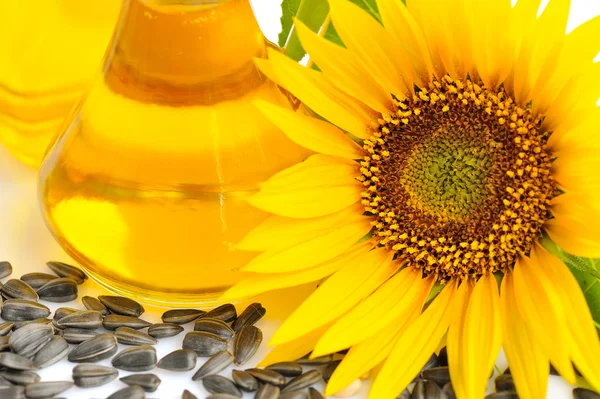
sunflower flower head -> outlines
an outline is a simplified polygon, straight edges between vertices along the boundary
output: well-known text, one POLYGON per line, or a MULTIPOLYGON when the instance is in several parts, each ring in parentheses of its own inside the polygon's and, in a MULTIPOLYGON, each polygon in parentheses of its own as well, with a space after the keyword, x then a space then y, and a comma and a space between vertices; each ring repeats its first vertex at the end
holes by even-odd
POLYGON ((594 19, 565 35, 570 1, 552 0, 538 16, 540 1, 474 0, 377 0, 379 21, 348 0, 330 0, 330 18, 345 46, 329 42, 296 21, 298 36, 318 70, 300 65, 272 50, 269 60, 256 60, 263 73, 301 100, 312 116, 263 102, 255 105, 294 141, 315 153, 306 160, 271 177, 250 200, 253 205, 274 214, 239 243, 238 248, 258 253, 244 269, 248 276, 225 295, 231 299, 320 280, 320 287, 283 323, 270 342, 277 346, 264 363, 295 359, 309 352, 314 357, 350 349, 328 383, 327 394, 335 393, 367 372, 376 369, 370 398, 393 399, 410 383, 445 337, 453 387, 459 399, 482 399, 500 347, 504 348, 520 398, 545 398, 550 363, 570 384, 576 380, 574 365, 593 388, 600 390, 600 343, 583 294, 569 269, 541 243, 550 239, 567 252, 584 257, 600 257, 599 206, 592 199, 600 186, 598 141, 600 68, 593 60, 600 50, 600 19, 594 19))

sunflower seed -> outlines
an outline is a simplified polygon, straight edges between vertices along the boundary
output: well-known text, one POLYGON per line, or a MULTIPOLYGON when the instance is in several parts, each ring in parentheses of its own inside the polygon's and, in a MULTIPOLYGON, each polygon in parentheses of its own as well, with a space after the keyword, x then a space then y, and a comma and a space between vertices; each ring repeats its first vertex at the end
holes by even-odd
POLYGON ((236 366, 242 365, 248 361, 257 351, 262 341, 263 337, 262 331, 253 325, 246 325, 236 336, 233 345, 233 352, 236 366))
POLYGON ((38 289, 37 292, 40 298, 46 301, 60 303, 72 301, 78 297, 78 291, 77 284, 72 278, 57 278, 47 283, 38 289))
POLYGON ((439 366, 447 366, 449 365, 448 362, 447 347, 443 347, 440 351, 438 355, 437 354, 439 366))
MULTIPOLYGON (((456 395, 454 391, 451 383, 446 383, 448 384, 445 384, 442 390, 443 398, 446 399, 456 399, 456 395)), ((408 399, 408 395, 407 398, 408 399)))
POLYGON ((112 334, 104 333, 83 342, 74 348, 68 355, 68 360, 72 362, 95 362, 112 357, 117 351, 118 347, 116 338, 112 334))
POLYGON ((218 394, 223 393, 232 395, 238 397, 242 397, 242 393, 232 381, 222 376, 218 375, 213 375, 204 377, 202 380, 203 385, 206 390, 213 394, 218 394))
POLYGON ((296 363, 303 365, 307 365, 316 366, 320 365, 327 364, 333 361, 333 356, 332 354, 310 359, 310 353, 301 358, 296 360, 296 363))
POLYGON ((143 345, 125 349, 116 355, 112 360, 113 367, 124 370, 137 372, 150 370, 155 368, 157 363, 156 349, 148 345, 143 345))
POLYGON ((200 331, 188 332, 184 338, 182 348, 192 350, 196 352, 199 357, 210 357, 216 353, 227 349, 227 341, 216 335, 200 331))
POLYGON ((266 309, 259 303, 253 303, 246 308, 235 320, 232 325, 233 330, 237 333, 246 325, 253 325, 259 320, 266 314, 266 309))
POLYGON ((0 388, 0 396, 4 399, 25 399, 25 388, 22 386, 14 386, 10 387, 6 387, 0 388))
POLYGON ((25 387, 25 396, 29 399, 39 399, 52 397, 69 389, 75 384, 69 381, 52 381, 50 382, 42 382, 26 384, 25 387))
POLYGON ((114 330, 120 327, 129 327, 135 329, 141 329, 147 327, 151 325, 151 323, 141 319, 135 317, 112 314, 110 314, 104 318, 103 323, 104 328, 108 330, 114 330))
POLYGON ((82 299, 82 303, 87 310, 94 310, 99 312, 104 316, 108 315, 109 311, 97 298, 89 296, 84 296, 82 299))
POLYGON ((194 309, 172 309, 164 312, 161 318, 164 323, 171 323, 180 325, 188 323, 207 313, 205 311, 194 309))
POLYGON ((77 309, 68 307, 61 307, 56 309, 53 319, 57 321, 68 315, 72 313, 78 312, 81 310, 77 309))
POLYGON ((53 336, 50 341, 45 344, 37 353, 33 359, 35 365, 40 368, 44 368, 53 364, 54 364, 63 359, 69 354, 70 348, 67 342, 63 337, 57 336, 53 336))
POLYGON ((219 393, 221 394, 212 394, 206 397, 206 399, 235 399, 239 398, 237 396, 223 393, 219 393))
POLYGON ((516 391, 516 387, 514 383, 513 379, 511 375, 499 375, 495 380, 495 384, 496 390, 497 392, 502 391, 516 391))
POLYGON ((4 336, 8 335, 13 328, 14 324, 15 323, 9 322, 2 322, 4 323, 0 323, 0 336, 4 336))
POLYGON ((427 363, 423 366, 422 371, 431 368, 440 366, 438 357, 436 354, 432 354, 430 358, 428 359, 427 363))
POLYGON ((206 317, 207 318, 214 318, 222 320, 226 322, 233 322, 237 317, 237 313, 234 305, 230 304, 225 304, 213 309, 201 316, 202 318, 206 317))
POLYGON ((280 386, 284 386, 286 381, 284 376, 280 374, 273 370, 253 368, 245 370, 245 371, 259 380, 265 383, 280 386))
POLYGON ((441 387, 450 382, 450 376, 448 367, 434 367, 423 370, 421 373, 422 378, 426 380, 431 380, 437 384, 441 387))
POLYGON ((427 380, 425 383, 425 398, 430 399, 443 399, 442 389, 435 382, 431 380, 427 380))
POLYGON ((64 277, 73 279, 77 284, 81 284, 87 279, 87 275, 83 271, 77 267, 61 262, 54 261, 50 261, 45 264, 56 274, 60 277, 64 277))
POLYGON ((119 379, 124 383, 131 386, 140 386, 146 392, 155 392, 158 388, 161 383, 160 378, 154 374, 133 374, 119 379))
POLYGON ((77 366, 73 369, 72 376, 76 386, 84 388, 96 387, 104 385, 112 381, 117 378, 119 371, 112 367, 90 364, 82 364, 77 366))
POLYGON ((232 377, 237 386, 243 390, 248 392, 252 392, 258 390, 258 383, 257 379, 250 374, 245 371, 239 370, 232 370, 232 377))
POLYGON ((231 339, 234 335, 234 331, 232 329, 227 323, 223 321, 218 319, 208 318, 201 318, 195 322, 194 327, 194 331, 202 331, 217 335, 227 340, 231 339))
POLYGON ((258 390, 254 398, 257 399, 278 399, 280 394, 280 388, 276 386, 269 384, 263 384, 258 390))
POLYGON ((24 385, 28 383, 33 383, 38 382, 42 379, 36 372, 29 371, 2 370, 4 371, 0 371, 0 376, 14 384, 20 385, 24 385))
POLYGON ((189 391, 185 389, 182 395, 182 399, 196 399, 198 398, 189 391))
POLYGON ((24 371, 30 370, 34 370, 38 368, 33 362, 33 361, 23 356, 9 352, 0 353, 0 365, 13 370, 24 371))
POLYGON ((50 325, 42 324, 29 324, 15 331, 10 335, 9 344, 11 350, 15 353, 25 357, 31 357, 41 350, 44 345, 51 340, 54 335, 54 331, 50 325))
POLYGON ((573 390, 573 395, 574 399, 600 399, 600 394, 597 393, 588 389, 582 388, 576 388, 574 389, 573 390))
POLYGON ((22 299, 34 301, 38 301, 39 297, 35 290, 31 286, 25 282, 17 279, 10 279, 2 286, 1 291, 4 296, 8 299, 22 299))
POLYGON ((50 312, 49 308, 42 304, 33 301, 21 299, 9 299, 4 302, 2 306, 1 316, 4 320, 11 321, 19 321, 32 320, 40 318, 45 318, 49 316, 50 312))
POLYGON ((157 338, 162 338, 171 337, 177 335, 185 329, 179 325, 171 323, 159 323, 151 325, 148 329, 148 334, 153 337, 159 339, 157 338))
POLYGON ((325 382, 329 382, 329 380, 341 362, 342 361, 338 360, 330 363, 325 367, 322 373, 322 377, 325 382))
POLYGON ((165 356, 158 362, 157 367, 173 371, 188 371, 193 369, 196 365, 197 360, 197 356, 196 352, 186 349, 179 349, 181 350, 176 350, 170 353, 165 356))
POLYGON ((143 389, 139 386, 134 385, 120 390, 110 395, 107 399, 145 399, 145 393, 143 389))
POLYGON ((142 305, 135 301, 131 299, 123 297, 117 296, 99 296, 98 298, 100 302, 104 305, 111 311, 116 314, 126 316, 138 317, 143 314, 145 310, 142 305))
POLYGON ((63 338, 70 344, 79 344, 90 339, 99 335, 101 333, 93 330, 76 328, 66 328, 62 333, 63 338))
POLYGON ((33 288, 36 289, 41 287, 48 282, 58 278, 56 275, 54 275, 43 273, 30 273, 23 275, 20 279, 28 284, 33 288))
POLYGON ((65 316, 56 322, 57 327, 62 329, 70 327, 73 328, 86 329, 93 330, 97 329, 101 327, 103 319, 101 313, 97 311, 87 310, 72 313, 65 316))
POLYGON ((129 327, 120 327, 116 329, 114 334, 118 342, 122 344, 129 345, 154 345, 158 343, 158 340, 143 332, 133 329, 129 327))
POLYGON ((413 399, 426 399, 425 394, 425 381, 419 378, 418 378, 414 387, 410 398, 413 399))
POLYGON ((287 377, 295 377, 300 376, 303 372, 302 366, 295 362, 280 362, 267 366, 266 369, 270 369, 275 371, 287 377))
POLYGON ((53 321, 52 320, 47 318, 38 318, 38 319, 23 321, 15 322, 13 326, 13 331, 14 331, 18 330, 27 325, 32 324, 49 324, 53 321))
POLYGON ((9 387, 14 385, 3 377, 0 376, 0 388, 5 387, 9 387))
POLYGON ((485 399, 519 399, 517 392, 511 391, 505 391, 501 392, 493 393, 491 394, 486 396, 485 399))
MULTIPOLYGON (((309 390, 309 399, 325 399, 325 398, 322 393, 319 392, 319 391, 312 387, 310 387, 309 390)), ((409 397, 405 398, 403 399, 409 399, 407 398, 409 397)))
POLYGON ((202 365, 194 375, 192 378, 193 381, 199 380, 209 375, 217 374, 226 368, 233 363, 233 356, 230 352, 226 351, 222 351, 215 354, 202 365))
POLYGON ((303 374, 294 378, 286 384, 284 388, 282 389, 282 393, 301 390, 317 383, 321 380, 322 376, 321 372, 317 370, 311 370, 303 374))
POLYGON ((0 278, 4 278, 12 274, 13 270, 11 263, 7 261, 1 261, 0 264, 0 278))
POLYGON ((308 397, 307 396, 305 392, 297 391, 290 391, 292 392, 281 393, 279 397, 279 399, 305 399, 308 397))

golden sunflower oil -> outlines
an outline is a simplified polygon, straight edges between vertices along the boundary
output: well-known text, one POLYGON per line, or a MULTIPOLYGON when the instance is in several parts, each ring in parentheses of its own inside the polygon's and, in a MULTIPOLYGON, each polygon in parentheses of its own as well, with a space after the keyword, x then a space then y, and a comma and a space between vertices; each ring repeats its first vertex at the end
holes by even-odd
POLYGON ((257 190, 258 184, 277 172, 303 159, 307 154, 258 112, 252 102, 261 100, 289 106, 286 96, 256 69, 252 58, 266 56, 266 43, 247 0, 212 1, 128 0, 125 4, 102 76, 97 79, 70 125, 48 154, 40 173, 40 186, 47 222, 61 245, 97 280, 112 290, 153 302, 169 304, 211 301, 240 279, 239 270, 253 255, 236 249, 234 244, 268 216, 245 201, 257 190))
POLYGON ((89 81, 97 71, 119 14, 122 0, 5 0, 0 2, 0 140, 13 154, 30 165, 39 166, 46 150, 83 93, 89 81))

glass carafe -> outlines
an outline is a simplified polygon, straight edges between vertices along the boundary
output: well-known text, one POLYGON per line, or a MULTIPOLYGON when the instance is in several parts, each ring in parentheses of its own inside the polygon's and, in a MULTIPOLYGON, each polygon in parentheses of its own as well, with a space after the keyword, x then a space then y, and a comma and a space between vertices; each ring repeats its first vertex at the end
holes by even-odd
POLYGON ((97 71, 119 14, 121 0, 1 0, 0 5, 0 141, 16 156, 30 165, 39 166, 45 151, 85 90, 87 84, 97 71))
POLYGON ((102 75, 96 79, 69 126, 49 151, 40 171, 40 193, 47 222, 54 235, 69 254, 79 261, 93 278, 113 291, 148 302, 171 305, 214 302, 219 295, 241 278, 239 270, 253 255, 235 248, 235 243, 268 216, 249 205, 247 200, 269 176, 307 157, 306 152, 291 141, 255 109, 254 102, 259 99, 290 107, 286 96, 257 70, 252 59, 266 56, 267 43, 260 30, 248 0, 125 0, 119 24, 106 57, 102 75))

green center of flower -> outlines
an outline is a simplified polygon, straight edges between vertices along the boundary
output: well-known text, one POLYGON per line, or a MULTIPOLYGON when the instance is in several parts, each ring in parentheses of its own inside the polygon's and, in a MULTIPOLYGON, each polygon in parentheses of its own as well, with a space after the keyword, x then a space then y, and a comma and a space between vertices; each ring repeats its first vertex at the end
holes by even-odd
POLYGON ((501 89, 492 91, 469 81, 455 81, 447 77, 418 92, 413 98, 396 102, 396 112, 381 117, 378 128, 363 146, 370 153, 361 164, 361 174, 358 178, 365 186, 362 202, 366 212, 373 216, 373 236, 377 243, 394 251, 398 258, 443 282, 456 278, 478 278, 488 272, 504 271, 514 263, 519 255, 529 253, 532 245, 541 236, 543 223, 550 217, 549 202, 558 193, 551 172, 551 155, 546 149, 548 134, 541 130, 541 118, 533 116, 529 108, 521 108, 501 89))
POLYGON ((400 171, 400 178, 398 182, 406 191, 409 197, 410 205, 433 217, 443 220, 460 220, 465 218, 479 206, 483 204, 491 189, 488 178, 492 164, 491 148, 487 148, 484 143, 478 143, 479 140, 464 140, 470 133, 454 129, 450 131, 436 132, 422 142, 415 145, 405 161, 404 170, 400 171), (453 141, 452 136, 456 137, 453 141))

